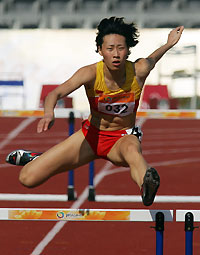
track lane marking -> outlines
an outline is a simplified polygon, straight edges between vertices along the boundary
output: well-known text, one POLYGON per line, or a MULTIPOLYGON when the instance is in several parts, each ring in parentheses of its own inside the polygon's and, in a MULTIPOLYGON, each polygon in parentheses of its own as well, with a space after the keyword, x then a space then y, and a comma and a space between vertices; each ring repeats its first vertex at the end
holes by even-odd
POLYGON ((24 120, 14 129, 9 133, 8 134, 5 139, 2 139, 4 140, 0 142, 0 150, 10 143, 11 141, 12 140, 20 133, 29 125, 33 122, 34 122, 36 118, 35 117, 32 117, 28 118, 24 120))

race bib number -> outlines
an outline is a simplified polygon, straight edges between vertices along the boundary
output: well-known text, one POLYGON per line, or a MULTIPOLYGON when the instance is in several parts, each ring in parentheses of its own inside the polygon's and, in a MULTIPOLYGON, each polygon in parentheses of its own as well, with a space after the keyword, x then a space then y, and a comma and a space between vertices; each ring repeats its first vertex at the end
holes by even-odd
POLYGON ((102 95, 99 97, 98 104, 98 110, 101 112, 112 115, 116 115, 125 116, 130 114, 133 112, 135 104, 134 98, 134 94, 132 93, 122 93, 124 94, 108 95, 102 95))

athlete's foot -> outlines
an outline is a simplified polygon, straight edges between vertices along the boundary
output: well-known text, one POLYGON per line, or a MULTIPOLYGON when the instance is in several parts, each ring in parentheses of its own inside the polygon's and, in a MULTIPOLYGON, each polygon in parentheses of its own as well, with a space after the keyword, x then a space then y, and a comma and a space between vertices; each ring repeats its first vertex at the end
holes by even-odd
POLYGON ((13 151, 11 153, 10 152, 6 158, 6 162, 14 165, 19 165, 23 166, 25 165, 36 158, 37 157, 41 155, 41 153, 31 152, 33 151, 23 150, 22 149, 13 151))
POLYGON ((160 184, 160 178, 157 172, 154 168, 148 168, 144 177, 142 186, 141 190, 142 200, 144 205, 146 206, 150 206, 153 202, 158 189, 160 184))

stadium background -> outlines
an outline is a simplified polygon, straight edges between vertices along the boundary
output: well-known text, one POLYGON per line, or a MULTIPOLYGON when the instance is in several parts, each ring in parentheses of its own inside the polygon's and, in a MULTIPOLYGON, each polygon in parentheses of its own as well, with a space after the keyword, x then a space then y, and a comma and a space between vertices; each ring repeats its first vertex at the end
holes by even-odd
MULTIPOLYGON (((148 77, 146 84, 155 85, 161 84, 168 86, 168 91, 171 98, 178 98, 178 108, 196 108, 199 104, 197 97, 200 93, 199 82, 199 66, 200 22, 198 11, 199 1, 193 0, 127 0, 123 1, 117 0, 107 0, 103 1, 93 0, 0 0, 0 34, 1 38, 0 45, 0 106, 4 109, 37 109, 40 105, 40 96, 43 84, 59 84, 66 80, 80 67, 101 60, 100 56, 95 51, 96 26, 102 18, 116 15, 120 17, 125 17, 127 22, 133 21, 137 24, 140 33, 139 44, 133 49, 129 59, 133 61, 140 57, 145 57, 162 44, 166 42, 170 29, 180 25, 185 25, 185 30, 180 41, 173 51, 164 57, 148 77), (23 81, 23 86, 4 86, 6 81, 19 81, 23 81)), ((88 106, 83 87, 72 94, 74 109, 87 110, 88 106)))

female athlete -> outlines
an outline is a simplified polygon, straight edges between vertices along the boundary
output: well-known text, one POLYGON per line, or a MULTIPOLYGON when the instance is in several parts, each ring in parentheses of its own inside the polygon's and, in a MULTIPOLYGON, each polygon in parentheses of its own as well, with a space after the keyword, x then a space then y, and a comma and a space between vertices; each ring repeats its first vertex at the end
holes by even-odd
POLYGON ((49 129, 54 121, 54 109, 57 101, 84 85, 85 89, 90 105, 91 113, 87 120, 82 122, 82 128, 71 136, 42 154, 29 151, 17 150, 10 153, 7 157, 6 161, 12 164, 24 166, 20 172, 19 179, 22 184, 28 187, 34 187, 39 185, 51 177, 67 170, 74 169, 98 158, 104 158, 119 166, 129 167, 131 176, 133 180, 140 188, 143 204, 147 206, 151 205, 153 202, 160 183, 160 178, 156 170, 148 165, 142 154, 140 141, 141 134, 136 126, 135 128, 136 114, 140 97, 145 81, 150 72, 161 57, 179 41, 184 27, 182 26, 175 28, 170 32, 166 43, 151 54, 146 58, 141 58, 133 62, 127 60, 130 53, 130 49, 138 43, 138 31, 134 23, 129 24, 124 22, 124 18, 111 17, 103 19, 98 26, 96 41, 97 51, 102 57, 102 61, 81 68, 70 78, 51 92, 46 97, 44 108, 44 116, 39 122, 37 128, 38 134, 49 129))

